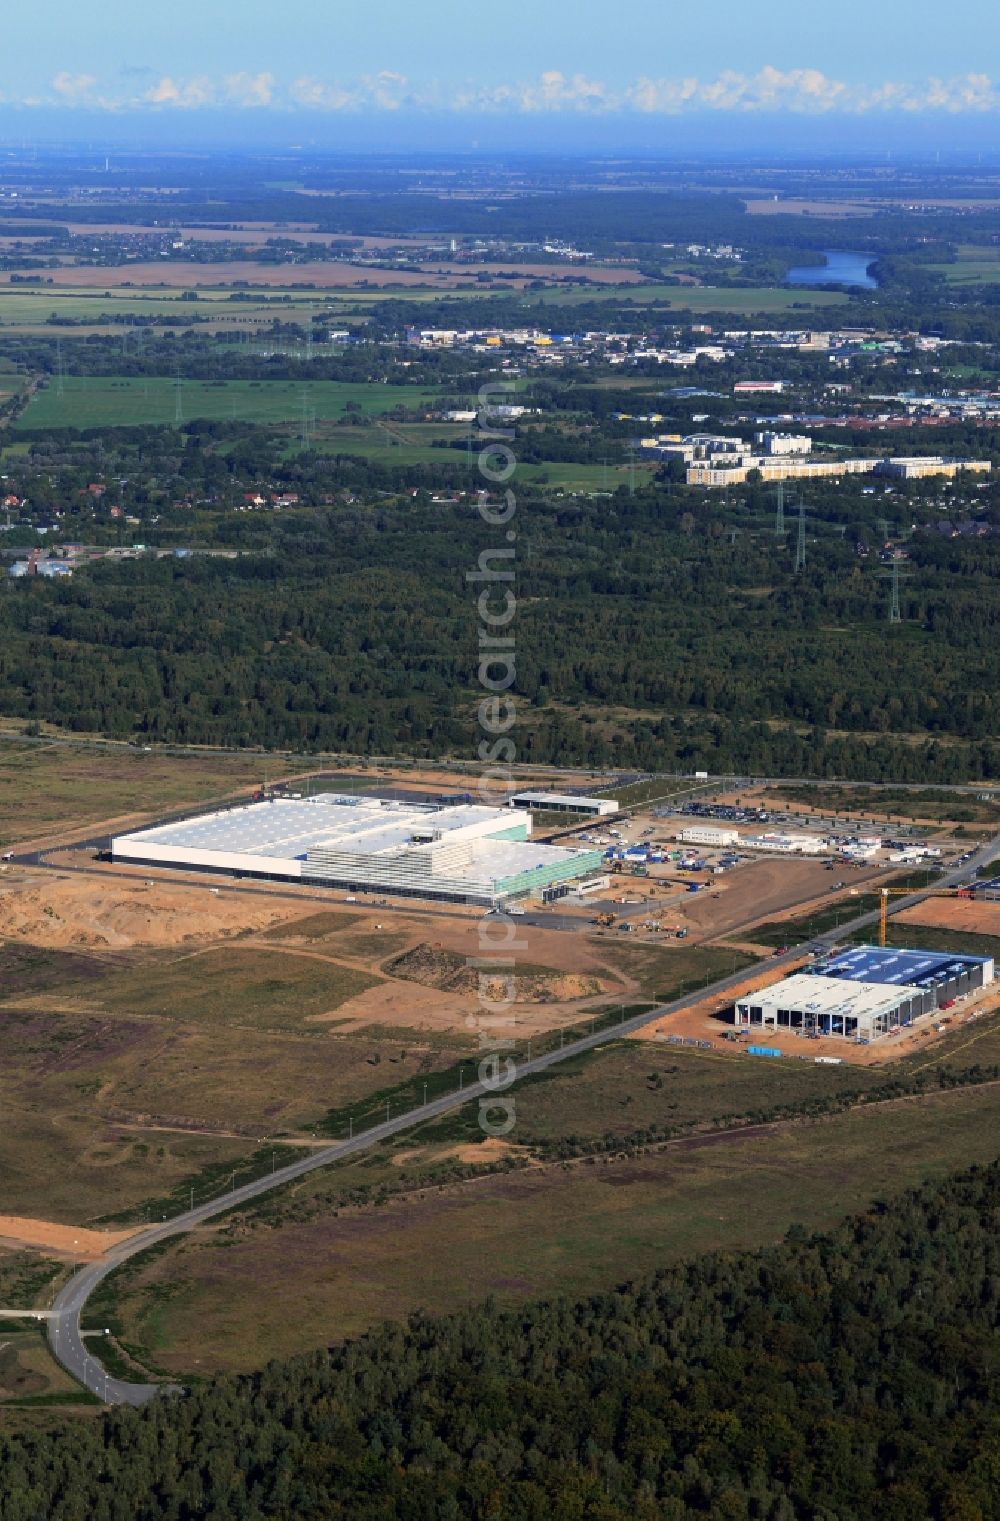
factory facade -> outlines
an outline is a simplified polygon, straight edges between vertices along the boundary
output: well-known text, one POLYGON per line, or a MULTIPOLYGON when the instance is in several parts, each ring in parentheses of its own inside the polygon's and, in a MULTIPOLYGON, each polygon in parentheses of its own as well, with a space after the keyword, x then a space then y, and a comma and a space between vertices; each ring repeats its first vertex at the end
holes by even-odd
POLYGON ((738 1000, 735 1005, 736 1026, 794 1032, 807 1036, 836 1036, 865 1043, 878 1040, 994 981, 993 959, 943 953, 859 946, 839 953, 824 962, 738 1000))
POLYGON ((870 457, 814 456, 811 437, 768 431, 757 434, 753 445, 740 438, 699 434, 680 439, 645 438, 638 441, 641 449, 655 452, 658 457, 685 464, 687 485, 717 488, 744 483, 752 470, 758 472, 762 481, 771 482, 833 478, 861 474, 904 480, 941 476, 952 479, 963 471, 985 474, 991 471, 990 461, 952 458, 937 455, 870 457))
POLYGON ((531 814, 474 805, 419 805, 378 798, 326 793, 304 799, 276 798, 114 838, 110 847, 115 861, 344 888, 350 890, 499 907, 561 883, 583 881, 602 872, 601 851, 565 848, 531 843, 531 814))
POLYGON ((522 792, 513 795, 509 800, 510 806, 514 809, 558 812, 589 817, 602 817, 616 814, 619 810, 619 804, 616 800, 582 795, 539 792, 522 792))

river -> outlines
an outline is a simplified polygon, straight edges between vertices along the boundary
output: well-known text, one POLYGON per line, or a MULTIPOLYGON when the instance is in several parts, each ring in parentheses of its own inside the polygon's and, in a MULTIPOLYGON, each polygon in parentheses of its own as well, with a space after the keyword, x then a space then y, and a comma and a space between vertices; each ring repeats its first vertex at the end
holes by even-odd
POLYGON ((874 261, 874 256, 851 251, 823 250, 825 265, 797 266, 788 269, 785 283, 803 286, 817 286, 835 284, 856 286, 866 289, 877 289, 877 282, 868 272, 869 267, 874 261))

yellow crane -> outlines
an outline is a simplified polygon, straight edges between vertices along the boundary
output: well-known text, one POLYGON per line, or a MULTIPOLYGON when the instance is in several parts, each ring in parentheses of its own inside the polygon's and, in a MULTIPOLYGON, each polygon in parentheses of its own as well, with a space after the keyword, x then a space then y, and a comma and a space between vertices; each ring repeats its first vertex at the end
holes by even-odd
POLYGON ((969 899, 973 897, 973 890, 969 888, 925 888, 915 887, 901 888, 883 887, 878 889, 880 896, 879 944, 883 949, 887 943, 888 914, 889 900, 891 896, 912 896, 919 893, 929 896, 943 896, 969 899))

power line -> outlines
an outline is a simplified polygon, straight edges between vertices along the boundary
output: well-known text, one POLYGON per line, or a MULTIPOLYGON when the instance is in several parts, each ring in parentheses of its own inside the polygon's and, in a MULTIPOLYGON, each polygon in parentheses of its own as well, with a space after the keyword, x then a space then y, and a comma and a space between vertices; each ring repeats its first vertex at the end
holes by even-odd
POLYGON ((805 502, 799 502, 798 525, 795 564, 794 568, 796 573, 805 569, 806 561, 806 540, 805 517, 805 502))

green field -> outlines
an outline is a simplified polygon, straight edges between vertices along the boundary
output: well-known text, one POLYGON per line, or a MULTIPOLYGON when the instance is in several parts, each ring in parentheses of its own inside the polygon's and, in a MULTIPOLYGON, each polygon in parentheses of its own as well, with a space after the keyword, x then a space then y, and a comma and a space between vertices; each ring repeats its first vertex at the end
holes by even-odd
POLYGON ((21 428, 82 428, 166 424, 200 419, 299 424, 305 408, 319 422, 356 415, 383 416, 404 409, 417 412, 441 401, 435 392, 427 389, 365 383, 265 381, 177 382, 171 377, 130 378, 66 376, 61 389, 53 382, 34 396, 16 425, 21 428))
POLYGON ((850 299, 846 292, 763 287, 736 287, 632 285, 628 286, 574 289, 551 288, 528 292, 521 298, 548 304, 573 306, 613 300, 622 306, 655 306, 700 313, 716 311, 737 314, 772 314, 807 308, 830 307, 847 303, 850 299))
POLYGON ((140 291, 41 288, 27 289, 0 286, 0 329, 21 329, 59 332, 58 321, 83 325, 66 327, 64 336, 82 336, 87 328, 107 330, 128 321, 182 318, 199 325, 207 317, 209 326, 262 327, 275 319, 294 315, 297 320, 305 320, 331 306, 318 292, 284 292, 278 287, 269 292, 254 292, 252 300, 231 302, 232 290, 198 291, 199 302, 182 301, 180 288, 140 291))
POLYGON ((994 283, 1000 281, 1000 249, 992 246, 964 245, 957 250, 956 260, 951 263, 932 264, 926 267, 935 273, 942 275, 948 284, 971 284, 994 283))
MULTIPOLYGON (((184 289, 166 284, 161 288, 46 287, 0 286, 0 329, 52 332, 65 322, 64 337, 85 337, 88 331, 120 331, 126 322, 168 320, 205 328, 250 329, 263 338, 263 329, 278 317, 306 323, 321 315, 340 324, 358 320, 388 302, 435 303, 450 300, 509 300, 513 316, 522 319, 526 305, 585 306, 614 303, 641 308, 653 305, 666 309, 761 315, 842 305, 850 299, 844 292, 761 287, 725 288, 651 285, 566 287, 554 285, 526 292, 478 285, 451 292, 435 288, 311 289, 277 286, 237 292, 242 299, 233 300, 233 287, 199 287, 196 300, 183 300, 184 289)), ((959 266, 941 266, 948 272, 959 266)))

